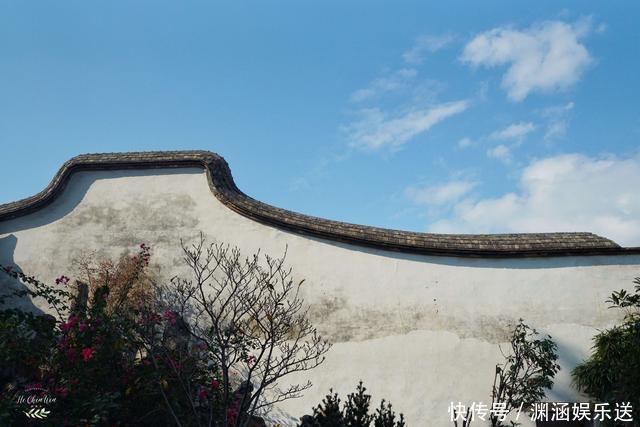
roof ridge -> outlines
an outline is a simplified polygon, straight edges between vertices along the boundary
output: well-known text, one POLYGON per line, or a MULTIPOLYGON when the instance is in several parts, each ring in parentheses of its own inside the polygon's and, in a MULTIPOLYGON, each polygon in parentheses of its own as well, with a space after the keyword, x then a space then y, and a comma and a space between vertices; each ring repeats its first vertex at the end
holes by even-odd
POLYGON ((210 189, 216 198, 230 209, 250 219, 299 234, 315 236, 324 239, 388 250, 434 255, 476 257, 516 257, 539 256, 619 254, 640 253, 640 248, 623 248, 611 240, 589 232, 561 232, 482 234, 443 234, 412 232, 360 225, 315 217, 275 207, 251 198, 238 189, 225 159, 213 152, 200 150, 184 151, 157 151, 83 154, 76 156, 65 162, 45 189, 33 196, 20 200, 0 205, 0 222, 32 213, 53 202, 63 190, 73 174, 80 171, 102 170, 202 167, 206 172, 210 189))

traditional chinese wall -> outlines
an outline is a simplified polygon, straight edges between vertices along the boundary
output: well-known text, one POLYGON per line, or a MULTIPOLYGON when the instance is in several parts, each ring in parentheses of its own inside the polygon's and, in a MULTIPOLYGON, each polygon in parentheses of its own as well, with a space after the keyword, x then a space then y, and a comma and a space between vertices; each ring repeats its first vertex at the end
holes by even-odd
POLYGON ((558 345, 562 369, 548 398, 563 401, 581 400, 570 384, 570 370, 588 354, 594 333, 616 321, 618 313, 607 309, 604 301, 613 290, 631 286, 633 277, 640 275, 640 250, 621 248, 607 240, 594 235, 480 236, 466 240, 456 236, 432 236, 332 223, 271 208, 238 194, 225 165, 210 153, 153 155, 113 155, 79 158, 68 163, 44 192, 26 201, 0 206, 0 263, 16 265, 25 272, 50 281, 61 274, 72 272, 71 260, 93 249, 112 257, 145 241, 153 247, 153 260, 165 278, 181 272, 180 239, 191 240, 201 231, 211 238, 238 246, 248 254, 258 250, 278 257, 288 248, 287 258, 297 277, 306 279, 303 296, 311 306, 312 321, 334 345, 324 365, 292 381, 311 379, 315 386, 302 398, 280 405, 283 411, 297 417, 309 412, 331 388, 346 396, 362 378, 376 403, 383 397, 405 414, 410 426, 449 426, 447 409, 450 402, 488 402, 495 364, 502 359, 498 345, 505 342, 510 326, 520 318, 538 329, 551 334, 558 345))

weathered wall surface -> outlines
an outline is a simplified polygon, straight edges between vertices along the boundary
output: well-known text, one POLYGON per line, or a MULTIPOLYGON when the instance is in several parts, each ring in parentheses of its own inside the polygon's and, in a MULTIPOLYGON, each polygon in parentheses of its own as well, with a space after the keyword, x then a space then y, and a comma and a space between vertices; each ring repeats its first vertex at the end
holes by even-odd
POLYGON ((368 248, 299 235, 267 226, 238 214, 213 197, 203 168, 173 169, 95 171, 74 173, 64 190, 51 204, 33 213, 0 222, 0 263, 16 265, 26 272, 49 281, 71 270, 71 260, 79 255, 97 249, 114 256, 144 241, 152 246, 154 263, 160 265, 166 278, 181 270, 179 239, 191 240, 201 231, 213 239, 239 246, 247 254, 258 249, 278 257, 288 247, 288 261, 298 278, 305 278, 304 298, 310 304, 313 321, 334 344, 325 364, 308 374, 315 386, 302 398, 282 405, 282 409, 297 417, 309 412, 331 387, 345 396, 362 378, 377 403, 382 397, 392 401, 396 409, 405 413, 410 426, 449 425, 447 410, 449 402, 488 402, 495 363, 501 359, 498 345, 506 340, 509 327, 520 318, 540 330, 551 334, 559 346, 562 370, 549 397, 566 402, 580 398, 570 386, 569 371, 588 354, 593 334, 617 320, 615 311, 607 310, 604 301, 613 289, 630 286, 632 279, 640 273, 640 254, 493 259, 413 255, 368 248))

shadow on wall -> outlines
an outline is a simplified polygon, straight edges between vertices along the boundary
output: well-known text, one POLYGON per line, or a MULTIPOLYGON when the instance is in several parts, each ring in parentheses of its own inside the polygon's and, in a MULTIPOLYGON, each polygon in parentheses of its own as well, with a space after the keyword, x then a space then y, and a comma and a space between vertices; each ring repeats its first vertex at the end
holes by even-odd
MULTIPOLYGON (((22 272, 21 268, 14 263, 14 254, 17 243, 17 238, 13 234, 0 238, 0 265, 6 266, 10 266, 16 271, 22 272)), ((0 273, 0 295, 5 295, 15 290, 25 290, 26 286, 19 281, 3 273, 0 273)), ((34 305, 30 298, 26 296, 22 298, 9 298, 5 304, 39 315, 44 314, 44 312, 34 305)))
MULTIPOLYGON (((511 258, 480 258, 424 255, 384 250, 323 239, 311 236, 304 237, 324 245, 328 245, 352 251, 356 251, 373 256, 424 263, 451 266, 478 268, 505 269, 548 269, 589 266, 612 265, 640 265, 640 255, 634 254, 605 256, 601 255, 581 256, 570 256, 511 258)), ((288 231, 281 230, 285 233, 297 235, 288 231)))
POLYGON ((581 355, 581 350, 564 341, 553 339, 557 346, 557 353, 559 357, 558 362, 561 366, 563 370, 567 370, 567 372, 560 372, 568 377, 568 382, 561 383, 555 381, 553 389, 547 393, 548 396, 551 400, 561 402, 571 402, 575 401, 577 392, 574 387, 571 377, 571 372, 573 368, 582 363, 584 358, 581 355))
POLYGON ((74 210, 84 198, 91 186, 98 180, 118 178, 156 176, 195 174, 202 174, 203 170, 199 168, 191 168, 169 169, 120 170, 77 172, 72 175, 61 193, 54 196, 54 200, 49 204, 27 215, 5 220, 0 220, 0 234, 10 233, 43 226, 54 222, 66 216, 74 210))

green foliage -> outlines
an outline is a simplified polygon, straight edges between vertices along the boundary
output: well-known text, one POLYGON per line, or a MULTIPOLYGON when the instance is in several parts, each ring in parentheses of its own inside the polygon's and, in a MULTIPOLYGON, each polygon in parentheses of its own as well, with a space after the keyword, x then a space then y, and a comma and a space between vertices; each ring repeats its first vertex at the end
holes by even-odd
POLYGON ((0 310, 0 365, 4 370, 14 372, 26 378, 29 372, 37 371, 38 367, 42 364, 48 355, 50 349, 54 344, 54 335, 55 320, 50 317, 41 316, 15 309, 0 310))
MULTIPOLYGON (((553 385, 553 378, 560 368, 557 362, 556 344, 552 340, 550 336, 540 337, 537 331, 531 328, 520 319, 513 331, 510 341, 510 350, 505 356, 505 361, 501 364, 496 365, 496 370, 492 392, 492 403, 505 403, 508 411, 521 407, 528 407, 533 403, 541 400, 545 395, 545 389, 550 389, 553 385)), ((503 425, 496 415, 491 415, 491 422, 493 427, 503 425)))
POLYGON ((369 414, 369 409, 371 396, 365 393, 366 389, 361 380, 356 388, 356 392, 348 395, 344 410, 345 425, 348 427, 352 427, 369 426, 374 417, 375 416, 369 414))
POLYGON ((313 409, 313 412, 316 425, 320 427, 369 427, 373 421, 374 427, 405 427, 404 416, 400 413, 397 420, 391 404, 382 400, 379 407, 374 414, 370 414, 369 411, 371 396, 366 393, 366 389, 360 380, 355 392, 348 395, 347 400, 342 409, 340 407, 340 399, 337 393, 333 393, 333 390, 325 397, 320 405, 313 409))
POLYGON ((312 410, 316 421, 320 427, 341 427, 345 425, 344 418, 342 411, 340 408, 340 399, 337 393, 333 393, 331 388, 329 393, 322 401, 322 403, 312 410))
POLYGON ((396 416, 392 408, 391 402, 386 404, 384 398, 381 402, 380 407, 376 409, 376 413, 374 417, 374 427, 403 427, 405 426, 403 414, 400 414, 398 422, 395 420, 396 416))
POLYGON ((635 290, 632 294, 623 289, 612 293, 611 297, 606 302, 611 304, 610 308, 621 309, 626 312, 622 323, 599 333, 594 338, 593 354, 581 364, 575 368, 572 374, 575 384, 580 390, 602 402, 607 402, 614 408, 616 403, 630 402, 633 407, 633 420, 640 420, 640 278, 634 278, 635 290))

